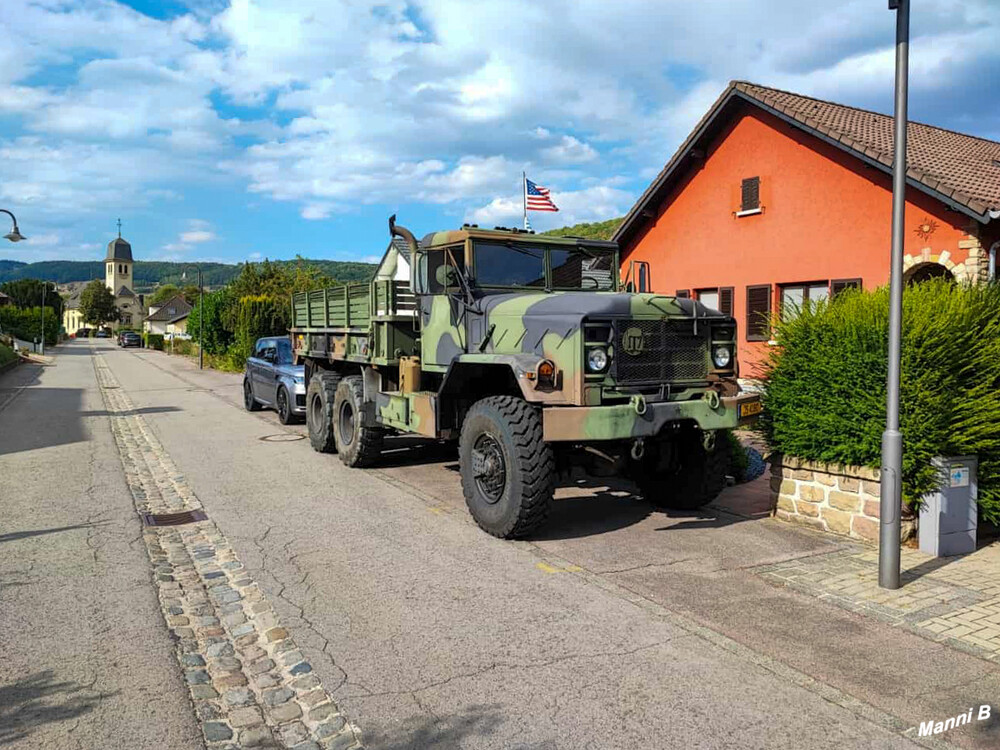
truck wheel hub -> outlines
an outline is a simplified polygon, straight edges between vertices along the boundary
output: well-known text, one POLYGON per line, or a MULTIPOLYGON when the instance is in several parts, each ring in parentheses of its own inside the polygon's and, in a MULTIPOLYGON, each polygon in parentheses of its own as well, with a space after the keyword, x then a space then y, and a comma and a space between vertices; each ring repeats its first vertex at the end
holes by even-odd
POLYGON ((506 481, 506 467, 502 449, 498 441, 492 435, 484 434, 477 439, 472 452, 472 466, 478 489, 488 503, 493 504, 499 501, 503 494, 506 481))

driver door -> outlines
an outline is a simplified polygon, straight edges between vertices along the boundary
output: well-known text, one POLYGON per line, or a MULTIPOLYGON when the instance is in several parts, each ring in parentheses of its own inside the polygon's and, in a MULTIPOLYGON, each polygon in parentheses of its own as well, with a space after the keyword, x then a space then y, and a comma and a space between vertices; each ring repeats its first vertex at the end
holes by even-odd
POLYGON ((464 303, 465 295, 457 274, 464 273, 464 247, 460 245, 446 249, 425 251, 421 254, 419 287, 422 291, 419 298, 421 333, 421 354, 422 366, 442 369, 447 367, 454 358, 466 352, 466 329, 468 312, 464 303))

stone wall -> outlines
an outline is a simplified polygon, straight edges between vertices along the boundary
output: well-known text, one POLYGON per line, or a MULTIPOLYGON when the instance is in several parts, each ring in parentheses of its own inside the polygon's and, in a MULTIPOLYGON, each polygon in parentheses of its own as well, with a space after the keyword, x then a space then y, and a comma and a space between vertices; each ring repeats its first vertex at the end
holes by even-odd
MULTIPOLYGON (((861 467, 811 462, 775 454, 771 459, 771 489, 773 514, 779 519, 802 524, 819 530, 877 543, 879 535, 880 478, 878 470, 861 467)), ((912 535, 915 522, 904 513, 902 524, 902 535, 904 539, 912 535)))

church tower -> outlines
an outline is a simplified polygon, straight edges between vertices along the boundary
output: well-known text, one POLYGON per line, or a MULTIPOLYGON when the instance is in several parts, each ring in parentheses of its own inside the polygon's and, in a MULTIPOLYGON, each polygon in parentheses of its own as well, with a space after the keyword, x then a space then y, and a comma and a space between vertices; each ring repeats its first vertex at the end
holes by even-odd
POLYGON ((121 220, 118 224, 119 236, 107 245, 107 255, 105 261, 106 276, 105 280, 107 288, 117 297, 123 286, 131 294, 133 287, 132 273, 133 261, 131 245, 121 237, 121 220))

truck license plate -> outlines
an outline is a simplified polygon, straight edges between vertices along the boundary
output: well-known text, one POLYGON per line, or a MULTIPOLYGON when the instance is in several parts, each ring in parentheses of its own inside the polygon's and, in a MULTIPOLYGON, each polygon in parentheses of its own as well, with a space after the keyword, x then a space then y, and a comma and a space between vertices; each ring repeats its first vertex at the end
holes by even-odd
POLYGON ((760 400, 755 400, 753 401, 747 401, 738 404, 738 418, 742 419, 758 415, 762 412, 762 404, 760 400))

